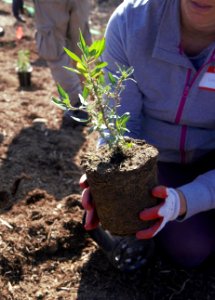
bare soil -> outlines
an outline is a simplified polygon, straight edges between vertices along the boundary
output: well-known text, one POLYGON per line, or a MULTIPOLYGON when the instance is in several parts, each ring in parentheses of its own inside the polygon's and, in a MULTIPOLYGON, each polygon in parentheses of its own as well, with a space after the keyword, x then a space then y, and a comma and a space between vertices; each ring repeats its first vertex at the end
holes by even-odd
MULTIPOLYGON (((0 164, 0 300, 26 300, 115 299, 136 300, 169 299, 175 299, 215 300, 215 272, 213 259, 205 266, 197 270, 185 270, 173 265, 157 253, 148 267, 135 273, 125 274, 119 272, 111 266, 103 253, 89 237, 82 227, 81 223, 83 212, 80 201, 79 179, 82 173, 80 166, 80 159, 81 155, 95 146, 95 136, 87 137, 87 128, 80 127, 63 129, 61 126, 62 112, 51 103, 50 99, 52 95, 56 94, 56 88, 46 64, 38 56, 35 45, 34 36, 34 23, 32 17, 27 16, 27 23, 23 25, 24 36, 19 42, 16 38, 16 30, 17 26, 11 14, 11 5, 1 0, 0 5, 0 25, 5 28, 5 36, 0 38, 0 164), (32 81, 32 87, 24 90, 20 89, 15 69, 18 49, 30 49, 33 68, 32 81)), ((92 1, 91 25, 95 35, 98 31, 102 34, 110 14, 116 5, 117 1, 102 2, 99 6, 92 1)), ((25 1, 30 5, 31 1, 25 1)))

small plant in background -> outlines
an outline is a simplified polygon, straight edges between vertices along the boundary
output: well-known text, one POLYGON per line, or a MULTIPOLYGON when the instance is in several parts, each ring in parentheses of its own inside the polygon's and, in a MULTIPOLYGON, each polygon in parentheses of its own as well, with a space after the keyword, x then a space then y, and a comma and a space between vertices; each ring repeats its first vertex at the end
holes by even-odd
POLYGON ((82 34, 80 32, 80 40, 78 44, 82 54, 80 58, 66 47, 65 50, 68 55, 76 64, 76 68, 64 67, 68 70, 82 76, 84 79, 83 83, 84 87, 82 95, 79 95, 80 101, 80 105, 78 108, 71 105, 68 95, 60 85, 58 85, 59 98, 52 97, 52 101, 62 109, 71 111, 80 110, 84 111, 88 113, 89 119, 87 120, 79 119, 74 117, 72 118, 79 122, 89 122, 89 132, 97 131, 102 139, 104 139, 111 149, 115 149, 129 143, 124 139, 124 133, 129 130, 125 127, 130 116, 128 112, 127 112, 120 116, 117 114, 117 110, 120 105, 120 95, 124 87, 124 82, 129 79, 133 72, 133 68, 125 69, 119 66, 118 69, 117 75, 113 75, 112 73, 108 72, 108 78, 105 78, 104 71, 108 64, 101 61, 101 56, 105 48, 105 37, 92 43, 92 45, 88 46, 85 41, 82 34))
POLYGON ((31 74, 33 69, 30 62, 30 51, 28 50, 19 50, 18 53, 18 57, 16 67, 16 71, 18 76, 20 88, 27 88, 31 86, 31 74))
POLYGON ((20 72, 28 72, 32 69, 30 61, 30 51, 28 50, 19 50, 18 52, 17 67, 17 71, 20 72))

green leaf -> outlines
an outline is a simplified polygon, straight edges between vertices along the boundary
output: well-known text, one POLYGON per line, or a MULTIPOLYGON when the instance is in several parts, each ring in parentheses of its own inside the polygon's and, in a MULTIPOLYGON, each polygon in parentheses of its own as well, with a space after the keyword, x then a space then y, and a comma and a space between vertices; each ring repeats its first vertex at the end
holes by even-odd
POLYGON ((105 68, 108 64, 107 62, 98 62, 100 63, 96 64, 96 69, 101 69, 105 68))
POLYGON ((104 51, 105 50, 106 42, 105 38, 101 38, 103 39, 99 40, 99 50, 97 56, 98 57, 102 56, 101 55, 104 51))
POLYGON ((99 84, 103 86, 105 83, 105 78, 103 73, 101 73, 98 78, 97 81, 98 79, 99 84))
POLYGON ((102 73, 102 71, 103 70, 99 69, 96 68, 92 70, 90 74, 91 77, 95 78, 99 77, 102 73))
POLYGON ((80 31, 80 42, 84 49, 85 46, 86 48, 86 43, 82 33, 80 29, 79 33, 80 31))
POLYGON ((95 48, 92 48, 91 51, 89 47, 89 55, 91 58, 95 58, 95 57, 97 53, 97 52, 95 48))
POLYGON ((119 119, 122 127, 126 127, 126 124, 130 118, 130 114, 131 113, 127 112, 123 114, 119 119))
POLYGON ((77 64, 77 68, 82 74, 82 72, 85 73, 87 72, 87 69, 82 62, 78 62, 77 64))
POLYGON ((72 108, 69 97, 68 93, 64 90, 60 84, 57 84, 58 93, 59 93, 61 100, 60 98, 61 104, 62 105, 68 109, 72 108))
POLYGON ((78 43, 79 47, 84 55, 87 57, 89 56, 89 52, 88 47, 82 34, 81 30, 80 29, 80 34, 79 38, 80 42, 78 43))
POLYGON ((57 83, 57 86, 58 92, 62 99, 63 97, 63 99, 68 98, 69 100, 69 96, 67 92, 66 94, 66 92, 59 83, 58 85, 57 83))
POLYGON ((89 50, 89 53, 90 57, 94 57, 96 58, 100 57, 103 52, 104 52, 105 48, 106 41, 105 38, 100 39, 102 40, 97 40, 93 42, 91 46, 90 46, 88 50, 89 50))
POLYGON ((80 71, 76 69, 71 67, 63 66, 63 68, 64 68, 79 75, 81 75, 81 72, 80 71))
POLYGON ((115 85, 117 81, 116 79, 111 72, 108 72, 108 76, 109 80, 111 83, 112 84, 114 84, 115 85))
POLYGON ((58 98, 55 98, 53 95, 51 98, 52 102, 54 102, 56 104, 61 104, 62 102, 62 100, 58 98))
POLYGON ((81 94, 79 94, 79 98, 81 103, 83 106, 87 106, 88 104, 88 103, 81 94))
POLYGON ((73 119, 78 122, 85 123, 89 121, 89 119, 82 119, 72 116, 71 115, 72 119, 73 119))
POLYGON ((89 53, 91 54, 95 53, 94 54, 98 51, 99 48, 98 43, 99 45, 99 40, 95 40, 89 47, 89 53))
POLYGON ((73 52, 66 48, 64 48, 64 50, 71 59, 77 62, 82 63, 81 59, 73 52))
POLYGON ((83 89, 82 95, 84 99, 88 99, 87 98, 89 95, 89 90, 85 85, 83 89))
POLYGON ((63 110, 67 110, 67 108, 62 102, 62 101, 54 97, 52 97, 51 100, 53 103, 61 109, 63 110))
POLYGON ((128 131, 126 127, 126 125, 130 117, 130 115, 127 111, 127 113, 125 113, 121 116, 117 118, 116 119, 116 127, 119 132, 123 132, 121 133, 124 134, 124 132, 128 131))

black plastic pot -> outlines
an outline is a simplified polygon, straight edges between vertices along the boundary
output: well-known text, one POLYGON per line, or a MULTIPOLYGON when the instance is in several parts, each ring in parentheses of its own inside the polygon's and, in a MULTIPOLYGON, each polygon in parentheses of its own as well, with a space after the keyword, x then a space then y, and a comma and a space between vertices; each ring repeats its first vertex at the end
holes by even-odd
POLYGON ((30 87, 31 85, 31 72, 18 72, 18 75, 20 87, 30 87))
POLYGON ((20 87, 22 88, 26 88, 31 87, 31 75, 33 70, 34 69, 30 66, 27 71, 20 71, 17 67, 16 70, 18 76, 19 82, 20 87))

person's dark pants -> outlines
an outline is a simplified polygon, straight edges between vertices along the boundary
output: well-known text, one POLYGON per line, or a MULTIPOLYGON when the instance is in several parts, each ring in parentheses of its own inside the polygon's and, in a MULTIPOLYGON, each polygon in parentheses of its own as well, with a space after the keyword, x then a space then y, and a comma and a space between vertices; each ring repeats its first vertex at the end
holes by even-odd
MULTIPOLYGON (((161 250, 176 263, 184 267, 197 267, 207 259, 215 250, 215 209, 209 211, 200 213, 184 221, 173 221, 168 223, 155 239, 159 249, 161 250)), ((182 165, 171 163, 166 163, 158 162, 158 178, 159 184, 175 188, 190 182, 199 175, 215 168, 215 151, 211 153, 196 163, 188 165, 182 165)), ((202 197, 197 192, 198 197, 202 197)))
POLYGON ((24 5, 23 0, 13 0, 12 7, 12 9, 14 17, 18 18, 20 13, 23 14, 24 10, 23 12, 24 8, 23 10, 24 5))

